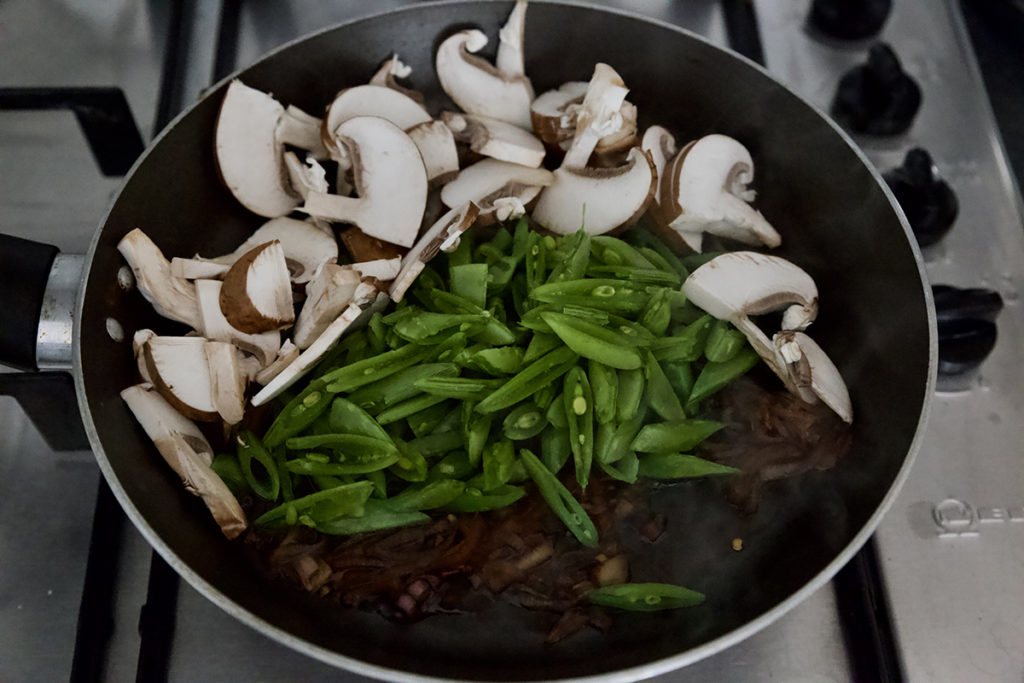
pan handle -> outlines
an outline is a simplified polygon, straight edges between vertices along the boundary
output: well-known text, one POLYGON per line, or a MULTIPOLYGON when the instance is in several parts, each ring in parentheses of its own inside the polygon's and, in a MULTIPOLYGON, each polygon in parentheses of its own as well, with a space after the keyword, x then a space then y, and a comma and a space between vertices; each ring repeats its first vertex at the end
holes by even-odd
POLYGON ((40 319, 51 271, 60 251, 57 247, 9 235, 0 234, 0 302, 2 302, 4 322, 0 327, 0 363, 24 370, 37 370, 36 349, 40 319))

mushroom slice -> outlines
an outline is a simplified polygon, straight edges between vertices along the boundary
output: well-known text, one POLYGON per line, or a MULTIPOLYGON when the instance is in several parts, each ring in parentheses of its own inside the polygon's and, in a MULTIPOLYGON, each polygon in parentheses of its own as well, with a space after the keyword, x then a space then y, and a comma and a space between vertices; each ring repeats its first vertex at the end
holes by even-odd
POLYGON ((233 425, 241 422, 244 414, 245 400, 246 378, 239 365, 239 351, 231 343, 216 341, 206 341, 204 348, 209 372, 212 401, 217 412, 227 425, 233 425))
POLYGON ((803 330, 816 318, 818 307, 818 293, 815 283, 807 273, 791 262, 779 257, 755 252, 743 251, 723 254, 712 259, 691 273, 682 286, 683 291, 692 303, 716 318, 729 321, 746 336, 752 347, 793 392, 800 394, 794 379, 769 338, 748 316, 784 310, 783 325, 791 330, 803 330))
POLYGON ((182 480, 187 491, 201 498, 227 538, 232 539, 241 534, 247 527, 246 517, 237 500, 217 474, 211 469, 213 450, 208 441, 194 424, 174 410, 172 406, 157 393, 143 385, 135 385, 123 390, 120 395, 164 459, 182 480))
POLYGON ((327 158, 327 152, 322 143, 321 136, 322 119, 315 117, 290 104, 284 111, 279 120, 276 132, 277 137, 280 142, 308 151, 314 158, 321 159, 327 158))
POLYGON ((543 93, 532 102, 530 110, 533 131, 544 143, 555 146, 572 139, 575 133, 576 112, 587 91, 588 83, 583 81, 570 81, 553 90, 543 93))
MULTIPOLYGON (((666 129, 657 125, 652 125, 645 131, 641 140, 641 148, 650 155, 659 179, 663 178, 666 165, 677 153, 677 148, 674 136, 666 129)), ((656 183, 652 211, 658 210, 661 199, 661 183, 656 183)))
POLYGON ((135 332, 132 342, 133 352, 140 376, 144 382, 149 383, 153 382, 148 369, 143 351, 145 343, 155 336, 155 331, 148 329, 142 329, 135 332))
POLYGON ((421 105, 425 104, 425 99, 421 92, 403 86, 396 81, 400 78, 407 78, 411 75, 412 69, 401 61, 396 53, 387 59, 369 81, 370 85, 386 87, 394 90, 412 99, 421 105))
POLYGON ((253 406, 259 406, 271 400, 294 383, 317 364, 323 355, 333 348, 344 332, 351 327, 358 328, 374 313, 384 308, 388 300, 387 296, 373 288, 375 295, 368 301, 357 294, 348 306, 323 332, 316 340, 254 396, 251 401, 253 406))
POLYGON ((584 168, 601 138, 618 133, 625 125, 621 110, 626 96, 629 92, 619 74, 607 64, 597 63, 582 103, 576 113, 576 127, 573 140, 562 163, 562 168, 584 168))
POLYGON ((324 265, 317 274, 306 286, 306 300, 297 318, 293 333, 293 340, 299 349, 306 349, 350 303, 361 281, 359 272, 329 263, 324 265))
POLYGON ((621 104, 618 114, 621 122, 617 129, 601 137, 598 141, 593 151, 594 155, 601 157, 609 157, 621 152, 625 152, 638 144, 637 133, 637 109, 632 103, 625 101, 621 104))
POLYGON ((336 260, 338 256, 338 247, 333 235, 327 233, 308 222, 285 217, 279 217, 266 222, 230 254, 212 260, 230 266, 257 247, 276 240, 280 242, 290 279, 295 285, 303 285, 310 280, 321 265, 336 260))
POLYGON ((525 21, 527 6, 527 0, 517 0, 505 24, 499 31, 499 43, 496 56, 496 66, 498 71, 508 76, 518 76, 525 77, 524 43, 525 21))
POLYGON ((347 166, 349 160, 344 150, 340 149, 336 138, 338 127, 345 122, 356 117, 377 117, 385 119, 404 131, 419 124, 432 121, 432 117, 421 104, 401 92, 385 87, 374 85, 361 85, 340 91, 329 107, 322 128, 322 136, 324 144, 332 157, 347 166))
POLYGON ((533 168, 493 159, 484 159, 460 171, 456 179, 445 185, 441 192, 441 200, 447 207, 457 207, 468 201, 476 202, 510 184, 541 187, 555 183, 555 175, 550 171, 540 168, 533 168))
POLYGON ((228 342, 255 357, 260 367, 266 366, 277 356, 281 345, 281 333, 275 330, 256 334, 245 333, 232 326, 221 311, 220 304, 220 296, 223 283, 217 280, 202 279, 195 282, 199 303, 201 324, 198 328, 204 337, 210 340, 228 342))
POLYGON ((326 171, 312 155, 307 156, 304 164, 294 152, 289 151, 284 154, 285 166, 292 186, 295 190, 304 200, 310 191, 328 192, 329 187, 326 177, 326 171))
POLYGON ((292 211, 300 202, 287 184, 287 174, 283 166, 283 144, 277 137, 277 126, 284 113, 284 107, 269 95, 233 79, 227 88, 216 125, 215 140, 216 161, 224 183, 240 203, 256 214, 268 217, 282 216, 292 211))
POLYGON ((337 128, 336 139, 347 149, 347 157, 353 161, 353 176, 358 198, 346 197, 310 191, 302 210, 311 215, 332 220, 353 223, 368 235, 409 248, 415 240, 426 203, 427 191, 427 176, 421 156, 412 140, 394 124, 378 117, 362 116, 344 122, 337 128))
POLYGON ((256 246, 235 262, 225 276, 220 294, 220 309, 231 326, 243 332, 254 334, 282 329, 292 324, 294 320, 293 301, 288 267, 280 241, 275 240, 256 246))
POLYGON ((205 350, 207 340, 202 337, 170 337, 153 335, 141 346, 148 373, 158 392, 178 411, 188 418, 203 421, 216 421, 219 416, 212 394, 210 373, 205 350))
POLYGON ((808 401, 807 390, 811 391, 810 402, 816 398, 821 400, 845 422, 852 423, 853 419, 852 403, 846 386, 839 371, 824 351, 810 336, 798 331, 784 331, 774 335, 773 342, 800 392, 801 397, 808 401))
POLYGON ((442 111, 442 119, 459 142, 468 143, 471 149, 479 154, 500 160, 535 168, 540 166, 545 155, 545 150, 542 142, 530 133, 515 125, 485 116, 478 116, 442 111))
POLYGON ((353 226, 340 232, 339 237, 352 259, 357 262, 363 262, 383 259, 400 258, 407 250, 368 235, 358 228, 353 226))
MULTIPOLYGON (((436 73, 443 89, 460 108, 467 113, 495 118, 527 129, 531 128, 530 105, 534 96, 532 85, 526 75, 505 73, 474 54, 482 49, 488 42, 486 35, 478 30, 462 30, 447 38, 439 47, 436 58, 436 73)), ((505 63, 513 61, 510 57, 505 63)))
POLYGON ((645 211, 653 196, 656 173, 649 157, 637 147, 630 151, 625 165, 612 168, 585 168, 563 167, 555 171, 556 182, 542 192, 532 214, 533 219, 548 230, 560 234, 569 234, 581 229, 591 234, 604 234, 633 224, 645 211))
POLYGON ((188 280, 209 279, 220 279, 229 271, 230 265, 214 260, 208 260, 200 258, 189 259, 177 257, 172 257, 170 264, 171 275, 188 280))
POLYGON ((136 228, 125 235, 118 244, 117 248, 132 269, 139 291, 147 301, 151 303, 159 315, 198 328, 199 317, 198 304, 194 284, 172 274, 170 265, 162 252, 145 233, 136 228))
POLYGON ((290 340, 286 340, 281 346, 280 351, 276 359, 271 363, 265 367, 256 371, 253 375, 253 379, 263 387, 272 380, 298 357, 300 353, 300 349, 290 340))
POLYGON ((661 181, 661 212, 670 227, 682 234, 706 232, 739 241, 746 244, 776 247, 781 243, 781 237, 762 215, 748 204, 755 194, 746 187, 753 180, 754 169, 752 159, 747 149, 737 141, 724 135, 714 134, 699 139, 679 152, 667 165, 661 181))
POLYGON ((369 261, 359 262, 340 266, 342 269, 357 272, 361 278, 372 278, 384 282, 393 280, 397 275, 401 267, 402 257, 396 257, 387 259, 377 259, 369 261))
POLYGON ((430 121, 413 126, 406 131, 419 151, 426 169, 428 181, 432 184, 443 184, 449 181, 459 172, 459 161, 455 138, 450 128, 442 121, 430 121))
POLYGON ((396 302, 401 301, 405 293, 423 269, 425 265, 441 251, 451 252, 458 246, 461 236, 476 220, 479 210, 475 203, 469 200, 457 208, 451 209, 432 225, 403 259, 401 270, 391 285, 389 292, 390 298, 396 302))

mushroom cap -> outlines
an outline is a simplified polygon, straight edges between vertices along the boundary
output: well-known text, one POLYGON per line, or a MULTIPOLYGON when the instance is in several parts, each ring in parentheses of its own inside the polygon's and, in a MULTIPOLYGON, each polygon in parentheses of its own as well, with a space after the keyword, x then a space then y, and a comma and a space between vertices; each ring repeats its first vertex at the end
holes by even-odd
POLYGON ((141 346, 148 374, 156 389, 178 412, 191 419, 203 421, 216 421, 219 417, 213 397, 209 367, 206 355, 207 339, 200 337, 178 337, 153 335, 141 346))
POLYGON ((494 159, 485 159, 461 170, 456 178, 444 186, 441 192, 441 199, 445 206, 452 208, 460 206, 467 202, 478 203, 493 193, 513 183, 525 186, 547 186, 555 182, 555 174, 543 168, 533 168, 494 159))
MULTIPOLYGON (((773 341, 781 357, 785 360, 796 385, 801 389, 808 389, 847 423, 853 423, 853 414, 852 403, 846 386, 838 369, 824 351, 811 337, 800 331, 783 331, 774 336, 773 341)), ((801 396, 808 400, 805 392, 801 390, 801 396)))
POLYGON ((209 372, 212 401, 218 413, 225 423, 232 425, 239 423, 243 419, 246 400, 245 392, 247 380, 239 365, 239 351, 235 346, 227 342, 207 341, 204 347, 209 372))
POLYGON ((458 173, 459 167, 458 153, 455 138, 450 128, 442 121, 432 120, 409 128, 406 132, 415 144, 420 153, 427 173, 428 181, 432 184, 443 184, 449 181, 458 173))
POLYGON ((569 234, 581 229, 591 234, 603 234, 631 225, 644 213, 653 196, 656 173, 650 158, 638 148, 633 148, 622 166, 611 168, 561 168, 555 171, 555 183, 544 189, 533 211, 532 218, 543 227, 558 234, 569 234))
POLYGON ((369 81, 370 85, 387 87, 409 97, 421 105, 426 101, 423 94, 418 91, 405 87, 398 83, 397 78, 408 78, 411 74, 412 68, 402 62, 396 53, 385 61, 369 81))
POLYGON ((495 118, 527 129, 531 128, 530 105, 534 96, 532 86, 528 78, 522 75, 504 73, 486 61, 472 54, 483 48, 488 42, 487 36, 478 30, 463 30, 452 35, 442 42, 438 49, 435 63, 437 75, 443 89, 460 108, 467 113, 495 118))
MULTIPOLYGON (((652 125, 646 129, 641 140, 641 148, 649 154, 655 167, 659 180, 663 178, 666 165, 678 152, 674 136, 666 129, 657 125, 652 125)), ((662 182, 657 182, 655 188, 654 205, 658 205, 660 201, 662 182)), ((652 206, 652 210, 656 207, 652 206)))
POLYGON ((330 153, 336 157, 338 152, 336 137, 337 128, 343 123, 353 118, 370 116, 382 118, 405 130, 417 125, 431 121, 432 117, 421 104, 402 92, 386 87, 375 85, 360 85, 340 91, 330 105, 323 123, 322 134, 324 144, 330 153))
POLYGON ((300 199, 291 191, 283 164, 284 147, 277 134, 278 124, 285 111, 281 104, 268 94, 245 85, 241 81, 233 80, 226 90, 217 121, 215 133, 215 154, 218 168, 224 183, 241 204, 258 215, 273 217, 289 214, 298 204, 300 199))
POLYGON ((685 233, 708 232, 748 244, 775 247, 781 243, 781 237, 762 215, 746 202, 753 196, 746 188, 753 178, 754 166, 748 150, 738 141, 724 135, 714 134, 699 139, 683 148, 667 166, 662 180, 660 208, 663 216, 675 230, 685 233))
POLYGON ((219 298, 221 311, 231 326, 243 332, 254 334, 282 329, 291 325, 294 320, 293 300, 288 268, 283 249, 279 241, 275 240, 255 247, 235 262, 224 278, 219 298))
POLYGON ((509 76, 525 76, 524 44, 525 22, 527 7, 527 0, 517 0, 505 24, 499 31, 499 43, 496 56, 496 67, 500 72, 509 76))
POLYGON ((530 111, 533 131, 545 144, 556 145, 570 139, 575 135, 575 108, 571 105, 580 105, 587 90, 588 83, 584 81, 569 81, 556 88, 541 94, 532 102, 530 111))
MULTIPOLYGON (((617 134, 625 124, 621 112, 628 90, 619 74, 607 64, 597 63, 583 99, 575 114, 576 127, 573 139, 562 163, 562 167, 582 168, 586 166, 600 139, 607 136, 617 134)), ((635 121, 629 134, 635 133, 635 121)))
POLYGON ((445 111, 441 118, 451 131, 457 141, 469 144, 471 150, 479 154, 503 161, 536 168, 540 166, 545 156, 545 149, 543 143, 529 132, 515 125, 494 118, 445 111))
POLYGON ((802 317, 809 323, 816 317, 818 305, 818 290, 812 278, 796 264, 777 256, 749 251, 738 251, 719 255, 698 268, 683 282, 683 291, 690 301, 716 318, 730 321, 798 306, 804 311, 802 317))
POLYGON ((339 252, 337 243, 332 235, 326 233, 310 223, 286 217, 278 217, 266 222, 230 254, 215 259, 216 262, 230 266, 256 247, 276 240, 280 242, 291 281, 297 285, 303 285, 309 281, 322 264, 337 260, 339 252))
POLYGON ((394 124, 381 118, 370 116, 361 116, 344 121, 335 131, 335 139, 347 149, 347 156, 352 162, 353 179, 359 198, 344 197, 316 192, 310 192, 302 209, 313 216, 354 224, 369 236, 406 247, 412 245, 419 230, 426 202, 428 188, 426 171, 420 154, 410 137, 394 124))
POLYGON ((277 356, 281 345, 281 334, 277 330, 254 334, 245 333, 233 327, 225 317, 220 307, 220 295, 223 283, 217 280, 201 279, 196 281, 195 285, 199 302, 200 324, 197 328, 203 336, 210 340, 228 342, 240 349, 255 356, 260 367, 267 365, 277 356))

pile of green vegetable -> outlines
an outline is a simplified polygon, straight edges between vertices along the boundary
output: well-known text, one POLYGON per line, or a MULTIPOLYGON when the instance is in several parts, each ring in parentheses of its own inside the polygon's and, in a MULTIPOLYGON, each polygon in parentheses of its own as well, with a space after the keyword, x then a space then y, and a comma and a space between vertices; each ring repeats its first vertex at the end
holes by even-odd
POLYGON ((239 494, 255 493, 271 507, 253 523, 268 531, 303 524, 326 534, 350 534, 427 521, 426 511, 464 513, 502 508, 525 496, 529 482, 583 545, 597 545, 595 525, 559 475, 568 466, 582 490, 597 470, 628 483, 640 478, 675 479, 736 471, 688 453, 723 425, 698 417, 703 400, 758 362, 741 333, 688 304, 680 288, 689 271, 712 256, 708 254, 681 260, 648 232, 636 227, 623 239, 579 233, 555 239, 532 231, 524 218, 511 231, 503 227, 484 242, 472 229, 464 235, 458 248, 431 261, 403 300, 386 314, 376 313, 362 329, 347 335, 311 375, 307 385, 289 399, 261 439, 248 430, 236 434, 237 454, 215 457, 214 470, 239 494))

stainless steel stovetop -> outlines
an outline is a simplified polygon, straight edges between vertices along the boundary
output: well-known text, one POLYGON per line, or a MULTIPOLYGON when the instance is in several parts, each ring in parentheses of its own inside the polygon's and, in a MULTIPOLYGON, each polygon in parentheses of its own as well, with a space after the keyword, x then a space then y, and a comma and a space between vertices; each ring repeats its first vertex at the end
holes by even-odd
MULTIPOLYGON (((1005 301, 995 350, 969 385, 936 397, 923 446, 906 485, 876 534, 877 552, 903 676, 912 681, 1021 681, 1024 674, 1024 446, 1024 366, 1018 363, 1024 320, 1017 294, 1024 271, 1024 215, 956 0, 898 0, 882 33, 924 90, 924 105, 909 133, 894 140, 857 140, 880 169, 893 168, 912 145, 926 148, 960 197, 961 213, 953 232, 926 257, 928 275, 936 283, 995 288, 1005 301), (946 512, 944 529, 936 524, 935 507, 946 512)), ((110 682, 157 674, 176 681, 262 680, 364 680, 295 653, 240 624, 184 584, 168 578, 144 541, 121 515, 99 529, 93 523, 99 475, 89 451, 53 452, 12 398, 0 397, 0 681, 87 680, 89 671, 110 682), (110 635, 95 667, 88 667, 77 629, 90 547, 117 538, 118 557, 107 558, 114 594, 110 635), (155 610, 162 594, 172 606, 159 623, 170 630, 155 646, 139 637, 140 611, 148 599, 155 610)), ((318 2, 246 0, 131 1, 7 0, 0 6, 0 86, 117 85, 124 90, 145 138, 151 138, 155 119, 193 100, 214 78, 288 40, 330 24, 405 4, 400 0, 318 2), (177 53, 177 70, 164 66, 177 53)), ((67 253, 82 253, 120 182, 100 176, 70 114, 0 111, 0 231, 55 244, 67 253)), ((756 14, 766 65, 779 79, 825 110, 841 73, 864 60, 866 45, 825 44, 802 28, 810 0, 759 0, 755 2, 611 0, 597 3, 631 10, 686 27, 725 47, 737 39, 735 11, 756 14)), ((830 584, 764 631, 715 656, 656 681, 843 681, 855 678, 860 650, 847 648, 834 589, 830 584)), ((152 614, 145 633, 152 639, 152 614)))

